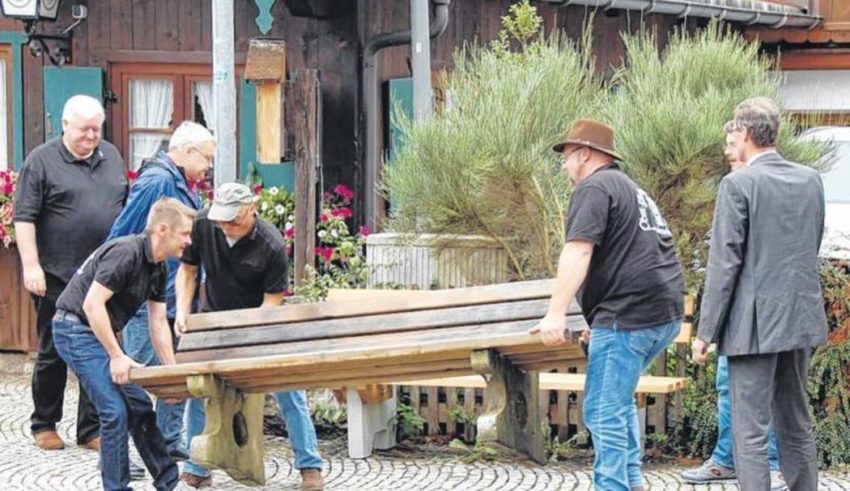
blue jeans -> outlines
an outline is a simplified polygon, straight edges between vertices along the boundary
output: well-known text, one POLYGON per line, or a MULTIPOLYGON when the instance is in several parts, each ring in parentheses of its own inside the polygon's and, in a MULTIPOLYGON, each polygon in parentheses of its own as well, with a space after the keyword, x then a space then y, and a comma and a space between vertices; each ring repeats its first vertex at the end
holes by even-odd
MULTIPOLYGON (((147 308, 143 307, 127 323, 123 331, 123 348, 130 357, 146 366, 159 366, 160 362, 157 356, 150 337, 147 308)), ((171 404, 158 399, 156 403, 156 422, 167 443, 169 449, 186 451, 182 447, 182 437, 183 417, 185 406, 185 401, 171 404)), ((176 339, 172 338, 174 342, 176 348, 176 339)))
MULTIPOLYGON (((731 409, 729 393, 729 381, 728 360, 727 356, 719 356, 718 360, 716 385, 718 396, 717 400, 718 410, 718 438, 711 460, 717 464, 728 469, 734 469, 733 444, 731 426, 731 409)), ((779 466, 776 436, 772 423, 769 428, 768 441, 768 458, 769 466, 772 471, 779 471, 779 466)))
POLYGON ((585 423, 591 434, 595 454, 593 468, 595 489, 607 491, 627 491, 636 486, 642 486, 640 429, 635 398, 635 393, 640 376, 658 354, 668 346, 677 335, 681 326, 680 320, 665 324, 636 330, 623 329, 617 326, 594 326, 591 331, 583 411, 585 423))
POLYGON ((99 416, 101 443, 100 456, 103 489, 122 491, 132 489, 128 487, 129 480, 128 433, 132 434, 134 442, 148 470, 154 478, 154 485, 157 490, 172 490, 178 483, 178 467, 168 453, 165 441, 155 423, 155 416, 149 396, 136 384, 116 385, 111 378, 109 356, 89 326, 56 316, 53 322, 54 343, 60 356, 77 376, 81 384, 87 392, 99 416))
MULTIPOLYGON (((323 461, 318 451, 318 446, 315 428, 310 417, 305 391, 286 391, 273 394, 277 401, 285 421, 295 459, 294 466, 297 470, 309 468, 322 469, 323 461)), ((202 433, 205 425, 205 415, 203 401, 196 399, 190 399, 188 406, 188 417, 186 441, 186 446, 190 448, 191 441, 193 437, 202 433)), ((184 464, 183 471, 199 476, 206 477, 210 471, 190 461, 184 464)))

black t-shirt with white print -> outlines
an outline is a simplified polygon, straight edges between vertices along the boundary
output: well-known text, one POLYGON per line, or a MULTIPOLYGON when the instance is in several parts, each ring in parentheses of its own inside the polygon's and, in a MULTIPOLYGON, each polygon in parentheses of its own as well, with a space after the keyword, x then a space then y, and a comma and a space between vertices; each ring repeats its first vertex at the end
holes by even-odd
POLYGON ((571 197, 567 226, 567 241, 580 240, 594 243, 594 249, 589 271, 585 282, 578 294, 578 300, 586 320, 591 327, 616 325, 628 329, 645 328, 681 319, 683 314, 684 278, 672 235, 654 200, 614 164, 598 170, 577 185, 571 197))

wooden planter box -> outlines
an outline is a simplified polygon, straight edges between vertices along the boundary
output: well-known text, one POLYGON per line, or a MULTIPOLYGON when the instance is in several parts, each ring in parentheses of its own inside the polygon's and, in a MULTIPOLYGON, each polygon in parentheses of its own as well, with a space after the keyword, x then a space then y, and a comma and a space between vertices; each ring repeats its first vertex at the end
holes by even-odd
POLYGON ((37 341, 36 318, 32 298, 23 286, 23 277, 17 248, 13 245, 11 248, 7 249, 0 246, 0 350, 5 350, 29 352, 37 350, 37 341))

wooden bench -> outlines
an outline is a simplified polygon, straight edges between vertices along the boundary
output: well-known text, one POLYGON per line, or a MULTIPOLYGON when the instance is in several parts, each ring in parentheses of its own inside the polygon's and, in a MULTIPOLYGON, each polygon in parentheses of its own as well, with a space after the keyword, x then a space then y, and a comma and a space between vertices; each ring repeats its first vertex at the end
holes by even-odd
MULTIPOLYGON (((541 462, 546 460, 539 407, 538 371, 585 358, 576 343, 554 348, 545 347, 526 331, 547 312, 552 280, 546 280, 439 291, 407 298, 389 294, 368 301, 350 300, 194 315, 189 318, 189 331, 181 341, 176 365, 133 369, 129 378, 159 397, 203 397, 207 416, 205 432, 192 440, 192 459, 206 467, 223 469, 238 481, 248 484, 263 484, 262 411, 265 393, 293 389, 352 387, 414 379, 427 379, 480 374, 487 380, 489 405, 477 422, 480 441, 500 443, 524 453, 541 462)), ((568 316, 569 328, 580 332, 586 325, 575 305, 568 316)), ((385 433, 392 432, 385 423, 385 433)))
MULTIPOLYGON (((394 402, 383 407, 377 406, 378 401, 376 394, 389 394, 393 392, 387 387, 379 386, 359 387, 359 394, 351 393, 351 388, 346 399, 349 413, 349 451, 352 456, 365 457, 371 452, 371 448, 360 443, 357 437, 367 439, 372 432, 369 415, 375 412, 395 412, 394 402), (367 407, 360 407, 365 403, 367 407)), ((645 426, 647 395, 669 395, 683 390, 689 381, 688 377, 643 375, 640 379, 636 391, 641 422, 641 436, 645 426)), ((349 300, 371 301, 381 296, 408 300, 426 297, 436 294, 441 291, 408 290, 335 289, 329 291, 328 300, 334 301, 349 300)), ((486 387, 486 381, 479 375, 399 381, 391 384, 395 386, 441 388, 481 389, 486 387)), ((541 373, 539 384, 541 390, 580 393, 584 391, 586 374, 582 373, 541 373)), ((678 336, 673 340, 674 345, 686 346, 690 343, 693 333, 693 328, 691 322, 684 322, 678 336)), ((686 318, 692 317, 694 307, 692 299, 686 299, 685 312, 686 318)), ((659 362, 664 363, 664 357, 660 357, 659 362)))

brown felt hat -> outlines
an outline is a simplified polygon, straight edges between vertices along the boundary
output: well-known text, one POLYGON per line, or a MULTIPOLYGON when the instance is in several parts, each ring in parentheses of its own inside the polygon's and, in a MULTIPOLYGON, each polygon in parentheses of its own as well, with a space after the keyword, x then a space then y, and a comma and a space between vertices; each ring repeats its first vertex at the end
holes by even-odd
POLYGON ((622 160, 622 158, 616 151, 613 144, 614 138, 614 132, 612 128, 602 123, 592 120, 582 119, 573 123, 560 142, 552 147, 553 152, 561 153, 566 145, 576 145, 585 146, 607 154, 618 160, 622 160))

